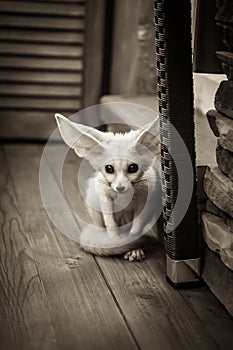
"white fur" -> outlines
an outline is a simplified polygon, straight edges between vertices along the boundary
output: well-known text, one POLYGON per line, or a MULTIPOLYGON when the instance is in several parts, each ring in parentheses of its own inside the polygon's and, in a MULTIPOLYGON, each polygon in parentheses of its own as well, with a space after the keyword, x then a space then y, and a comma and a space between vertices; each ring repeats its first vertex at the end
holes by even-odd
POLYGON ((78 156, 86 158, 95 170, 94 174, 88 181, 86 195, 87 208, 94 228, 83 229, 80 236, 80 244, 86 251, 100 255, 117 255, 126 253, 125 258, 131 260, 142 260, 145 256, 142 250, 138 248, 142 241, 141 234, 145 233, 156 215, 155 204, 161 202, 160 181, 160 166, 158 160, 159 150, 158 133, 158 120, 148 125, 142 129, 132 130, 126 133, 101 132, 93 128, 72 122, 62 115, 56 114, 56 119, 61 134, 65 142, 75 151, 78 156), (128 231, 121 233, 119 227, 128 224, 128 231), (129 168, 133 164, 138 166, 138 170, 130 173, 129 168), (142 211, 146 202, 148 203, 146 212, 138 219, 139 215, 142 211), (110 165, 114 169, 113 173, 108 173, 105 165, 110 165), (120 207, 128 203, 124 210, 115 211, 116 205, 120 207), (148 150, 152 150, 153 154, 148 150))

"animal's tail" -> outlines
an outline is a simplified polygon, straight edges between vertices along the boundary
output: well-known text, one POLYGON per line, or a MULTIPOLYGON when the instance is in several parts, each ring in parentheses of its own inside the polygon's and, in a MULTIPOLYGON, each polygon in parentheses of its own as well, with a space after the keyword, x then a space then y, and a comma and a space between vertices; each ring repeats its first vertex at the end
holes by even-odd
POLYGON ((80 244, 83 250, 96 255, 108 256, 113 255, 121 255, 131 250, 141 247, 145 240, 144 236, 130 242, 129 241, 126 236, 121 235, 114 237, 109 237, 108 233, 100 228, 99 231, 97 228, 93 228, 88 227, 83 229, 80 236, 80 244))

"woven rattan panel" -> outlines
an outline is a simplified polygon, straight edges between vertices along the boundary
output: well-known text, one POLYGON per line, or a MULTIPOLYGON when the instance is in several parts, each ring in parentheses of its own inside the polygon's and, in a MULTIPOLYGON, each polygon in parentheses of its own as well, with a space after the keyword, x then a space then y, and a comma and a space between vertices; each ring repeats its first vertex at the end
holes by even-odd
POLYGON ((183 219, 179 225, 176 225, 177 217, 173 210, 176 202, 177 194, 179 187, 179 180, 177 174, 176 167, 171 153, 175 152, 176 139, 172 130, 171 124, 176 128, 183 140, 189 153, 194 168, 195 170, 195 155, 193 95, 191 48, 191 5, 189 1, 185 0, 177 2, 166 0, 158 0, 154 2, 155 18, 155 30, 156 58, 158 82, 158 93, 160 120, 161 148, 163 203, 164 207, 163 212, 165 235, 166 249, 167 253, 171 258, 176 260, 196 258, 199 257, 199 246, 198 221, 196 199, 196 183, 194 183, 194 190, 191 202, 187 204, 188 209, 183 219), (171 232, 166 233, 167 229, 171 232))

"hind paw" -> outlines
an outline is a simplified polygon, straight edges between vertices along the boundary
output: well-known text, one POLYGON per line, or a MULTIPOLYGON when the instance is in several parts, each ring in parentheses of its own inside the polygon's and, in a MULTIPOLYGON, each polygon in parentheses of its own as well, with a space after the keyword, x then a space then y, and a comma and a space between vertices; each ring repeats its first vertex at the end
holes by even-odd
POLYGON ((145 259, 146 257, 142 249, 136 249, 128 252, 124 255, 124 259, 128 260, 132 262, 137 261, 141 261, 145 259))

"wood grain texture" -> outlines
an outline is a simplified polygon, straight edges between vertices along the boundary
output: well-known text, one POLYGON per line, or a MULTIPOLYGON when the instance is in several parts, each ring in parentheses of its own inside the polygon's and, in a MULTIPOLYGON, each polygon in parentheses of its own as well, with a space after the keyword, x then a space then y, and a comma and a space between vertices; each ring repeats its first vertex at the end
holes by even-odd
MULTIPOLYGON (((154 348, 154 343, 160 349, 173 349, 174 345, 180 349, 219 349, 216 341, 208 332, 207 328, 215 326, 221 328, 221 321, 229 320, 228 327, 233 330, 233 324, 231 319, 224 309, 206 287, 199 290, 178 292, 168 285, 165 279, 165 254, 159 242, 152 238, 148 238, 148 242, 145 247, 145 251, 147 256, 147 260, 141 263, 131 263, 119 258, 108 258, 96 257, 96 260, 105 281, 134 336, 139 348, 144 349, 149 349, 154 348)), ((69 198, 73 208, 77 211, 81 200, 77 190, 77 184, 76 180, 78 169, 76 157, 71 151, 68 156, 68 164, 64 172, 64 188, 66 188, 67 198, 69 198), (66 178, 69 177, 69 189, 66 178), (75 194, 76 202, 72 195, 75 194)), ((85 209, 82 207, 81 211, 85 217, 85 209)), ((229 334, 226 334, 225 341, 229 338, 229 334)), ((214 336, 220 342, 221 337, 214 336)))
POLYGON ((83 66, 83 62, 80 60, 75 60, 63 58, 44 58, 32 57, 2 56, 0 62, 0 67, 7 69, 7 68, 16 69, 34 70, 49 71, 51 72, 56 71, 78 71, 82 70, 83 66))
POLYGON ((205 249, 204 260, 203 278, 208 285, 210 289, 215 295, 224 305, 231 315, 233 315, 232 295, 233 291, 233 272, 229 269, 225 267, 221 260, 219 256, 214 253, 208 248, 205 249))
POLYGON ((15 13, 19 14, 23 13, 26 14, 33 14, 59 16, 75 17, 79 16, 83 16, 85 13, 85 8, 81 3, 78 7, 77 4, 73 4, 68 2, 67 4, 64 2, 59 4, 59 3, 40 2, 24 1, 18 2, 20 1, 11 1, 9 7, 9 1, 0 1, 0 11, 7 13, 15 13))
MULTIPOLYGON (((78 244, 62 235, 49 220, 44 210, 39 189, 38 169, 43 146, 11 144, 4 147, 5 156, 0 152, 1 173, 0 178, 0 220, 1 224, 0 247, 0 283, 5 287, 0 290, 0 345, 2 350, 15 349, 85 349, 151 349, 156 348, 164 350, 175 349, 230 349, 233 327, 232 320, 230 316, 205 286, 199 289, 180 291, 175 290, 165 281, 165 255, 160 243, 153 238, 149 238, 145 248, 147 260, 141 263, 131 263, 119 258, 97 258, 80 250, 78 244)), ((77 213, 85 215, 85 208, 80 200, 80 195, 77 189, 77 174, 80 161, 73 152, 69 152, 64 162, 63 175, 63 188, 71 206, 77 213)), ((61 208, 62 194, 56 181, 55 190, 58 197, 50 201, 49 207, 56 215, 65 216, 67 226, 72 219, 72 214, 68 214, 61 208)), ((48 193, 53 194, 53 190, 50 185, 50 180, 55 181, 53 170, 56 165, 56 156, 61 152, 60 145, 52 145, 52 159, 46 173, 48 193)), ((221 270, 219 277, 219 291, 223 294, 221 287, 224 274, 221 270)), ((224 294, 228 293, 230 301, 233 293, 224 285, 224 294)), ((216 269, 211 278, 216 281, 216 269)))
POLYGON ((36 97, 58 97, 65 98, 63 97, 77 98, 81 96, 82 90, 81 86, 72 86, 67 85, 57 86, 46 84, 48 85, 40 84, 5 84, 7 83, 1 84, 0 82, 0 94, 4 96, 26 96, 31 97, 29 96, 36 97))
POLYGON ((0 37, 1 41, 16 42, 29 42, 52 43, 75 44, 84 44, 84 34, 81 32, 75 32, 57 31, 55 34, 54 31, 43 31, 43 29, 39 30, 30 30, 18 29, 10 28, 6 29, 2 28, 0 32, 0 37))
POLYGON ((233 218, 233 182, 216 167, 208 167, 206 170, 205 176, 203 184, 204 184, 204 189, 209 199, 220 209, 228 214, 233 218))
MULTIPOLYGON (((200 320, 203 326, 213 339, 217 346, 221 349, 228 349, 231 347, 232 343, 233 321, 231 316, 227 313, 225 308, 216 298, 205 285, 199 289, 184 290, 180 292, 197 316, 200 320)), ((229 290, 227 286, 225 287, 229 290)))
POLYGON ((56 85, 57 84, 61 85, 66 84, 73 85, 77 84, 78 86, 82 81, 82 72, 75 72, 63 71, 59 72, 47 71, 23 71, 16 69, 10 70, 0 70, 0 82, 4 82, 6 83, 11 82, 16 84, 19 83, 25 83, 27 82, 31 84, 33 83, 44 84, 52 84, 56 85))
POLYGON ((118 260, 109 261, 102 259, 98 259, 101 268, 106 277, 115 297, 123 311, 128 322, 132 329, 141 348, 150 349, 156 344, 161 349, 173 349, 174 345, 180 349, 217 349, 212 338, 207 334, 196 315, 187 304, 180 294, 167 284, 165 277, 165 271, 156 260, 156 246, 154 246, 154 258, 139 264, 132 264, 118 260))
POLYGON ((48 16, 49 17, 39 16, 31 16, 33 17, 23 15, 19 16, 16 16, 12 14, 0 14, 0 27, 8 27, 8 26, 16 28, 38 29, 57 30, 68 30, 66 31, 74 30, 76 31, 84 29, 84 19, 68 17, 66 18, 63 17, 58 20, 56 17, 48 16))
MULTIPOLYGON (((45 291, 47 299, 47 305, 53 324, 59 349, 120 349, 136 349, 133 339, 114 301, 92 256, 81 251, 76 243, 67 239, 48 221, 41 202, 38 184, 38 168, 42 149, 38 149, 37 146, 27 146, 19 148, 13 145, 7 147, 7 155, 18 198, 22 206, 25 227, 29 234, 30 245, 45 291), (74 255, 79 257, 72 259, 74 255), (28 178, 32 179, 29 184, 28 178)), ((61 213, 60 201, 50 201, 50 209, 61 213)), ((48 183, 53 174, 48 170, 48 183)), ((58 195, 62 196, 60 190, 57 186, 58 195)), ((67 217, 67 224, 72 217, 67 217)))
POLYGON ((27 233, 25 229, 24 222, 16 196, 10 174, 1 147, 0 154, 0 162, 1 166, 0 181, 1 194, 0 209, 1 234, 0 237, 0 281, 1 287, 0 292, 1 316, 0 339, 1 349, 50 349, 56 349, 56 344, 54 332, 51 320, 48 311, 43 285, 30 249, 27 233))
POLYGON ((39 84, 29 84, 31 85, 25 84, 5 84, 7 83, 1 84, 0 82, 0 94, 3 95, 20 96, 24 96, 26 95, 30 97, 30 96, 41 97, 65 97, 78 98, 81 94, 82 90, 80 86, 73 86, 68 85, 58 86, 39 84))
POLYGON ((233 322, 231 316, 226 311, 224 307, 216 298, 210 291, 207 286, 203 286, 195 289, 188 289, 180 291, 180 292, 185 299, 199 318, 205 327, 219 326, 221 327, 222 322, 228 320, 228 324, 233 328, 233 322))
POLYGON ((37 110, 54 111, 66 110, 71 111, 80 109, 82 104, 80 98, 76 97, 72 98, 56 98, 47 96, 45 97, 39 97, 37 98, 33 96, 29 98, 25 96, 24 97, 20 97, 2 96, 1 101, 0 109, 11 110, 33 110, 31 111, 37 110))
MULTIPOLYGON (((36 1, 12 0, 10 1, 0 1, 0 79, 0 106, 1 114, 0 118, 4 127, 1 133, 6 138, 28 138, 29 130, 25 131, 29 123, 28 118, 23 116, 23 111, 29 111, 35 114, 38 110, 37 119, 41 111, 54 114, 55 112, 65 110, 71 115, 82 107, 83 92, 82 85, 83 81, 84 49, 85 16, 86 6, 85 1, 36 1), (6 120, 8 111, 19 112, 15 120, 11 113, 11 120, 6 120)), ((45 126, 46 117, 41 120, 41 127, 32 129, 30 138, 39 139, 45 139, 51 131, 51 122, 47 117, 47 130, 45 126)))
MULTIPOLYGON (((84 4, 86 0, 32 0, 30 1, 35 3, 38 2, 42 3, 41 2, 51 3, 55 2, 56 3, 73 3, 84 4)), ((8 0, 9 2, 12 1, 17 1, 19 2, 23 0, 8 0)))
POLYGON ((63 57, 68 58, 75 58, 77 59, 83 56, 83 52, 84 50, 82 46, 79 46, 76 42, 76 45, 61 45, 63 44, 58 45, 54 44, 54 45, 35 43, 14 43, 12 46, 12 43, 0 43, 0 54, 3 55, 24 56, 25 57, 29 56, 31 57, 35 56, 44 57, 55 57, 59 58, 63 57))

